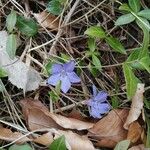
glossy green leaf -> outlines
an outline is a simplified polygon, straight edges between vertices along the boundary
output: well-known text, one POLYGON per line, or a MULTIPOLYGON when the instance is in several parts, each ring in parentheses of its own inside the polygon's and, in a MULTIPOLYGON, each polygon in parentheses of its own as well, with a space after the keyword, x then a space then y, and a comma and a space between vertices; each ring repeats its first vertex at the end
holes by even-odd
POLYGON ((130 8, 135 12, 137 12, 135 13, 139 12, 141 7, 140 0, 128 0, 130 8))
POLYGON ((136 22, 138 25, 142 30, 145 30, 149 31, 150 30, 150 26, 149 22, 145 19, 141 17, 138 17, 138 19, 136 19, 136 22))
POLYGON ((6 46, 6 50, 8 54, 11 59, 14 59, 16 53, 17 45, 16 39, 16 35, 12 34, 11 33, 8 37, 6 46))
POLYGON ((94 66, 90 64, 89 63, 88 68, 89 70, 94 77, 97 77, 99 73, 99 71, 94 67, 96 66, 94 66))
POLYGON ((115 22, 115 24, 116 26, 128 24, 134 21, 135 19, 135 17, 130 13, 128 14, 126 14, 119 17, 115 22))
POLYGON ((101 27, 97 26, 92 26, 88 28, 85 32, 85 34, 93 38, 105 38, 106 36, 105 32, 104 31, 101 27))
POLYGON ((120 141, 116 146, 114 149, 115 150, 128 150, 128 148, 130 144, 130 140, 122 140, 124 141, 120 141))
POLYGON ((20 31, 20 32, 29 37, 34 36, 36 33, 37 35, 38 29, 38 27, 36 23, 33 19, 28 19, 22 16, 18 16, 17 18, 17 22, 16 25, 20 31))
POLYGON ((138 16, 140 16, 146 19, 150 20, 150 9, 146 9, 141 11, 138 13, 138 16))
POLYGON ((145 70, 145 69, 139 62, 140 58, 139 60, 139 56, 142 50, 142 48, 138 48, 140 49, 133 50, 131 54, 128 56, 127 61, 128 63, 129 61, 130 66, 135 69, 145 70))
POLYGON ((131 67, 126 63, 124 63, 123 65, 123 69, 126 85, 127 95, 128 99, 131 99, 135 93, 137 86, 138 80, 136 76, 134 74, 134 72, 133 72, 131 67))
POLYGON ((131 10, 129 6, 127 6, 129 5, 125 3, 123 4, 119 7, 119 10, 130 12, 131 12, 131 10))
POLYGON ((52 0, 48 3, 47 7, 47 11, 55 15, 60 15, 63 9, 63 6, 60 0, 52 0))
POLYGON ((97 56, 93 54, 92 57, 92 62, 94 65, 96 69, 101 70, 101 67, 102 69, 101 63, 97 56))
POLYGON ((6 25, 8 32, 12 32, 15 26, 17 18, 16 13, 16 12, 12 10, 10 14, 7 16, 6 21, 6 25))
POLYGON ((118 39, 117 39, 113 37, 108 37, 107 36, 106 41, 113 50, 122 54, 126 54, 125 48, 123 46, 118 39))
POLYGON ((8 76, 7 72, 2 68, 0 66, 0 78, 8 76))
POLYGON ((65 142, 65 136, 64 135, 60 137, 53 141, 51 145, 49 146, 49 150, 67 150, 65 142))
POLYGON ((91 52, 94 52, 96 48, 96 46, 95 39, 93 38, 89 38, 88 41, 88 47, 91 52))
POLYGON ((140 59, 139 63, 150 73, 150 57, 148 56, 146 57, 142 57, 144 58, 140 59))
POLYGON ((34 150, 30 147, 31 146, 27 144, 21 145, 17 145, 15 144, 11 146, 11 148, 10 146, 8 150, 34 150))

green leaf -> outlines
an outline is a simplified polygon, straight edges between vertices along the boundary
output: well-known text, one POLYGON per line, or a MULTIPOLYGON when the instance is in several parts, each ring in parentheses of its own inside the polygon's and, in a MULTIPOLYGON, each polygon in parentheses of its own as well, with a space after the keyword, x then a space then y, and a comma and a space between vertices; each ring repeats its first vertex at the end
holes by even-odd
POLYGON ((14 59, 16 53, 17 45, 16 39, 16 35, 12 34, 11 33, 8 37, 6 46, 6 50, 8 54, 11 59, 14 59))
POLYGON ((55 91, 51 91, 47 94, 49 94, 51 100, 55 102, 59 100, 59 96, 55 91))
POLYGON ((89 70, 94 77, 97 77, 99 73, 99 72, 93 65, 89 64, 88 67, 89 70))
POLYGON ((65 136, 64 135, 60 137, 53 141, 51 145, 49 146, 49 150, 67 150, 65 143, 65 136))
POLYGON ((63 6, 60 0, 52 0, 48 3, 47 7, 47 11, 55 15, 60 15, 63 9, 63 6))
POLYGON ((38 27, 36 23, 33 19, 27 19, 22 16, 18 16, 17 18, 17 22, 16 25, 21 32, 25 35, 29 37, 34 36, 36 33, 37 35, 38 29, 38 27))
POLYGON ((128 5, 128 4, 125 3, 123 4, 119 7, 119 10, 131 12, 132 11, 128 5))
POLYGON ((128 24, 134 21, 135 19, 135 17, 130 13, 128 14, 126 14, 121 16, 116 20, 115 24, 116 26, 128 24))
POLYGON ((130 8, 136 13, 139 12, 141 7, 140 0, 128 0, 130 8))
POLYGON ((86 30, 85 33, 86 34, 91 37, 94 38, 105 38, 106 36, 105 32, 104 31, 101 27, 97 26, 92 26, 86 30))
POLYGON ((130 99, 134 96, 137 86, 138 80, 136 76, 134 74, 131 67, 126 63, 124 63, 123 65, 123 69, 126 85, 127 95, 128 99, 130 99))
POLYGON ((115 109, 119 107, 119 101, 117 96, 113 96, 111 99, 112 104, 112 108, 115 109))
POLYGON ((143 30, 145 30, 149 31, 150 30, 150 26, 149 22, 145 19, 141 17, 138 17, 138 19, 136 19, 136 22, 139 27, 143 30))
POLYGON ((132 52, 127 59, 128 65, 129 63, 131 67, 137 69, 144 70, 144 68, 139 62, 139 56, 142 50, 142 48, 138 48, 140 49, 133 50, 132 52))
POLYGON ((2 68, 0 68, 0 78, 8 76, 7 72, 2 68))
POLYGON ((111 48, 112 46, 113 50, 122 54, 126 54, 125 48, 123 47, 119 40, 113 37, 108 37, 107 36, 106 41, 110 46, 111 48))
POLYGON ((96 46, 95 39, 93 38, 89 38, 88 41, 88 47, 91 52, 94 52, 96 48, 96 46))
POLYGON ((120 141, 116 146, 114 149, 115 150, 128 150, 128 148, 130 144, 130 140, 122 140, 124 141, 120 141))
POLYGON ((94 64, 95 68, 99 70, 99 72, 102 68, 101 63, 97 56, 93 54, 92 57, 92 63, 94 64))
POLYGON ((140 16, 146 19, 150 20, 150 9, 146 9, 141 11, 138 13, 138 16, 140 16))
POLYGON ((148 56, 146 57, 142 57, 144 58, 140 59, 139 63, 150 73, 150 57, 148 56))
POLYGON ((17 145, 15 144, 11 146, 11 148, 10 146, 8 150, 34 150, 30 147, 31 146, 27 144, 21 145, 17 145))
POLYGON ((61 58, 66 61, 63 62, 66 62, 72 59, 71 58, 68 54, 61 53, 61 58))
POLYGON ((12 10, 10 14, 7 16, 6 20, 6 24, 7 30, 10 32, 8 33, 12 32, 15 26, 17 18, 16 13, 16 12, 12 10))

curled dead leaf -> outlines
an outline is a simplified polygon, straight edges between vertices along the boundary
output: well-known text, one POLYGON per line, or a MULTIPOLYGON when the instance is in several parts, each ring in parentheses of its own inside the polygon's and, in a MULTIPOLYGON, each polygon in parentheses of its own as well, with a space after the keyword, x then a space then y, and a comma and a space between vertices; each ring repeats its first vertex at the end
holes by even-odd
POLYGON ((128 141, 129 140, 133 143, 135 143, 139 141, 141 141, 141 137, 143 130, 143 129, 140 124, 136 121, 134 122, 132 122, 129 127, 127 137, 128 141))
POLYGON ((53 29, 58 29, 59 25, 59 21, 58 17, 55 16, 45 11, 39 13, 35 13, 33 14, 36 19, 37 20, 39 24, 42 24, 40 25, 46 28, 53 29))
POLYGON ((143 98, 144 88, 144 84, 139 83, 137 86, 137 89, 135 94, 133 98, 132 99, 131 110, 130 108, 129 114, 124 125, 124 128, 127 129, 128 129, 130 124, 139 118, 140 115, 142 111, 144 103, 143 105, 143 98))
POLYGON ((97 141, 98 142, 94 145, 105 147, 113 148, 119 142, 125 139, 126 139, 127 135, 127 131, 123 128, 124 121, 125 121, 128 115, 128 110, 126 109, 115 109, 111 111, 110 111, 107 116, 103 118, 94 125, 93 128, 89 129, 88 137, 89 136, 93 138, 93 139, 97 141))
POLYGON ((89 129, 93 127, 93 123, 81 121, 73 118, 68 118, 61 115, 50 113, 48 110, 40 101, 32 99, 23 99, 25 100, 21 100, 20 103, 21 104, 23 113, 25 117, 25 119, 28 125, 30 130, 40 129, 45 128, 56 128, 60 129, 62 128, 71 129, 84 130, 89 129))

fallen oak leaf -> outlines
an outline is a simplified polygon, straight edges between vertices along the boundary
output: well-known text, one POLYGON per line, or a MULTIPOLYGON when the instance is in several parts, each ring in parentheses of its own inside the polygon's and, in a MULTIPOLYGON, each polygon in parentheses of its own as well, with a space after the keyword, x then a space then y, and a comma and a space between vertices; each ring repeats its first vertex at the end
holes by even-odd
POLYGON ((28 125, 30 130, 32 130, 44 128, 57 128, 59 129, 64 128, 69 129, 86 130, 92 128, 94 124, 93 123, 81 121, 73 118, 68 118, 61 115, 56 114, 52 113, 51 114, 48 110, 40 101, 32 99, 23 99, 25 100, 21 100, 20 102, 25 119, 28 125))
POLYGON ((144 103, 143 105, 143 100, 144 96, 143 98, 144 88, 144 84, 138 83, 136 92, 135 93, 135 94, 132 99, 131 109, 130 110, 127 118, 124 124, 124 128, 127 129, 128 129, 130 124, 139 118, 140 115, 142 111, 144 103))
POLYGON ((126 139, 127 135, 127 131, 123 128, 124 121, 126 120, 129 111, 126 109, 115 109, 111 111, 110 111, 107 116, 106 116, 96 123, 93 127, 94 128, 89 129, 88 137, 89 135, 92 139, 97 141, 97 143, 95 143, 96 146, 112 148, 114 148, 117 143, 121 141, 126 139))
POLYGON ((59 26, 59 21, 58 17, 55 16, 45 11, 39 13, 35 13, 33 14, 39 24, 42 24, 40 25, 46 28, 53 29, 57 30, 59 26))

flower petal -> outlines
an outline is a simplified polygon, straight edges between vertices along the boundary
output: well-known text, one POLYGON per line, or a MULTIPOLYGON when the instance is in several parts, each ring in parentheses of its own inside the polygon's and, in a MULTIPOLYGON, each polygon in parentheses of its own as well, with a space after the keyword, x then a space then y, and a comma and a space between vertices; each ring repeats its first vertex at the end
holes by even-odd
POLYGON ((99 93, 94 97, 94 101, 103 102, 105 102, 107 99, 108 94, 104 91, 99 91, 101 92, 97 92, 99 93))
POLYGON ((102 117, 100 113, 95 109, 92 108, 94 107, 91 107, 89 112, 92 117, 97 118, 101 118, 102 117))
POLYGON ((71 83, 79 83, 81 80, 77 75, 75 72, 67 72, 68 77, 71 83))
POLYGON ((75 63, 72 59, 70 62, 63 64, 64 70, 67 72, 72 72, 74 69, 75 67, 75 63))
POLYGON ((49 82, 47 83, 54 86, 58 85, 57 84, 60 80, 60 74, 54 74, 49 77, 47 82, 49 82))
POLYGON ((63 70, 63 66, 60 64, 53 64, 51 69, 52 71, 51 72, 52 74, 59 73, 63 70))
POLYGON ((105 103, 104 103, 97 105, 98 107, 98 111, 100 114, 104 114, 108 112, 111 108, 109 104, 105 103))
POLYGON ((71 86, 71 83, 68 77, 69 76, 63 76, 63 78, 61 78, 61 90, 65 93, 67 93, 71 86))

